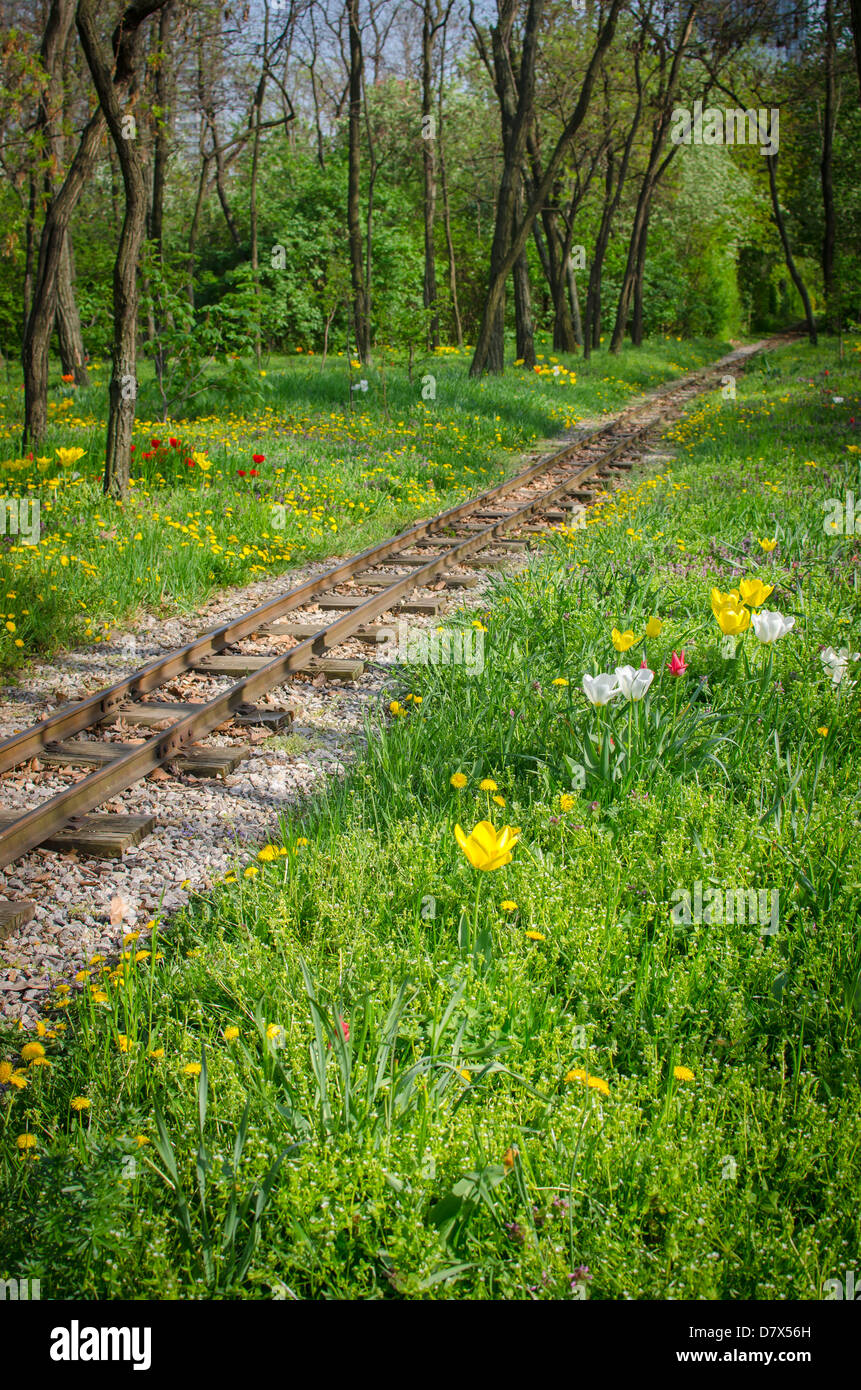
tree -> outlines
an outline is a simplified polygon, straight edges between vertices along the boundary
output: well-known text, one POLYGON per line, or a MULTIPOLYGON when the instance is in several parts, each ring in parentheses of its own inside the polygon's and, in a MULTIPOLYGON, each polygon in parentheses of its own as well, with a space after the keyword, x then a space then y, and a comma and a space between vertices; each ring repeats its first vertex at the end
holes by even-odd
POLYGON ((76 18, 78 31, 99 101, 121 167, 125 198, 123 223, 114 269, 113 302, 114 324, 104 480, 104 490, 122 496, 128 487, 137 386, 136 371, 138 294, 137 265, 146 230, 147 197, 143 166, 136 142, 136 122, 131 110, 123 111, 119 98, 130 97, 132 109, 137 87, 138 32, 143 21, 164 7, 168 0, 137 0, 126 9, 114 36, 112 56, 106 53, 95 21, 99 0, 79 0, 76 18))

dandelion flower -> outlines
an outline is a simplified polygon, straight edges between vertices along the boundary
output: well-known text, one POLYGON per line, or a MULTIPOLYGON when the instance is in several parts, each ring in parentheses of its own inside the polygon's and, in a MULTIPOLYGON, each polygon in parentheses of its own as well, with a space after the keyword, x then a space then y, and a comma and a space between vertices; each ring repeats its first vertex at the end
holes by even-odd
POLYGON ((502 911, 516 911, 518 906, 516 902, 512 900, 504 900, 499 904, 502 911))
POLYGON ((77 1096, 71 1099, 70 1105, 71 1109, 77 1112, 81 1112, 90 1108, 91 1102, 89 1098, 81 1096, 77 1096))
POLYGON ((675 1066, 673 1072, 675 1079, 682 1081, 694 1081, 694 1072, 687 1067, 683 1066, 675 1066))
POLYGON ((193 1077, 199 1076, 201 1072, 201 1064, 196 1062, 186 1064, 183 1068, 183 1072, 186 1076, 193 1077))
POLYGON ((466 786, 468 778, 461 772, 455 772, 450 779, 450 785, 459 790, 466 786))
POLYGON ((224 1029, 223 1034, 224 1039, 229 1042, 238 1039, 240 1034, 240 1031, 238 1027, 234 1025, 229 1025, 224 1029))
POLYGON ((24 1045, 21 1051, 21 1056, 23 1061, 28 1062, 45 1056, 45 1048, 40 1042, 34 1041, 24 1045))

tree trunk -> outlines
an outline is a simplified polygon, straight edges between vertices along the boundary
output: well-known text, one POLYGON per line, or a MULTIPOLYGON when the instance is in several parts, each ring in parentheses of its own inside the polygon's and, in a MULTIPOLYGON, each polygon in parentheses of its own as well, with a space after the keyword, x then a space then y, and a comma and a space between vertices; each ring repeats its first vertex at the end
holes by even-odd
POLYGON ((70 236, 68 231, 63 241, 57 281, 57 305, 55 319, 63 374, 74 376, 76 386, 87 385, 88 375, 79 314, 74 292, 74 264, 70 236))
POLYGON ((789 274, 801 298, 804 309, 808 336, 812 345, 817 345, 817 332, 808 291, 795 262, 779 200, 776 177, 777 155, 766 156, 773 213, 780 237, 789 274))
POLYGON ((861 91, 861 0, 849 0, 854 46, 859 83, 859 91, 861 91))
POLYGON ((439 346, 439 315, 436 308, 437 294, 434 241, 434 226, 437 189, 436 184, 436 161, 432 88, 433 70, 434 27, 429 0, 424 0, 422 14, 422 110, 424 257, 423 302, 426 310, 434 310, 429 318, 427 341, 430 350, 439 346))
MULTIPOLYGON (((482 321, 469 374, 474 377, 482 375, 485 370, 494 370, 490 356, 495 326, 500 312, 504 307, 504 291, 506 277, 525 245, 535 220, 553 183, 567 148, 582 123, 588 108, 597 66, 613 38, 621 0, 612 0, 608 16, 599 32, 574 112, 560 135, 544 174, 530 201, 520 225, 515 231, 506 254, 501 257, 491 254, 491 273, 482 321)), ((521 73, 526 60, 527 45, 524 37, 524 54, 521 64, 521 73)), ((524 87, 521 81, 520 101, 524 100, 524 87)), ((522 151, 522 141, 518 153, 518 170, 522 151)), ((524 139, 526 114, 524 110, 524 139)))
POLYGON ((122 45, 113 79, 110 64, 103 50, 95 17, 99 0, 78 0, 77 25, 83 49, 121 167, 125 197, 125 213, 115 265, 113 299, 114 329, 104 481, 104 490, 122 496, 128 488, 137 387, 136 368, 138 290, 137 263, 146 232, 147 196, 143 166, 134 137, 129 139, 125 124, 126 115, 118 101, 117 84, 134 93, 137 30, 143 19, 162 8, 167 0, 138 0, 124 14, 122 45))
POLYGON ((823 142, 820 166, 824 224, 822 248, 823 281, 829 328, 833 331, 840 325, 840 307, 834 303, 834 264, 836 237, 836 221, 833 184, 833 144, 836 100, 835 85, 835 66, 836 44, 833 0, 825 0, 825 96, 823 122, 823 142))
POLYGON ((47 424, 48 351, 57 302, 59 269, 68 226, 84 187, 96 163, 105 126, 103 112, 97 109, 84 130, 79 146, 61 187, 47 210, 41 236, 38 265, 34 282, 32 306, 27 320, 22 347, 22 359, 25 393, 25 412, 22 447, 38 446, 44 437, 47 424))
POLYGON ((366 365, 370 362, 370 329, 362 254, 362 240, 359 213, 360 177, 360 144, 362 105, 362 74, 363 66, 361 33, 359 23, 359 0, 347 0, 350 65, 349 71, 348 180, 348 203, 347 212, 354 324, 357 351, 360 361, 366 365))
POLYGON ((637 256, 636 278, 634 288, 634 310, 632 326, 632 343, 638 347, 642 345, 643 337, 643 286, 649 225, 649 213, 647 212, 640 238, 637 256))

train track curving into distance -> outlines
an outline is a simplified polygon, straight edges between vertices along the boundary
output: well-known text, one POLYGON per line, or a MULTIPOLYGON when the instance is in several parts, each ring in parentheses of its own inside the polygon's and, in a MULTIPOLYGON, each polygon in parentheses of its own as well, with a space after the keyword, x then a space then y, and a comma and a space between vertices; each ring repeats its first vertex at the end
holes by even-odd
MULTIPOLYGON (((39 847, 100 855, 118 854, 151 828, 152 818, 91 813, 165 764, 193 775, 218 775, 229 755, 197 746, 208 734, 230 724, 282 727, 291 717, 289 704, 280 710, 256 707, 254 701, 285 684, 293 674, 319 671, 349 679, 363 664, 333 656, 348 639, 375 645, 391 631, 375 622, 385 614, 439 612, 442 589, 465 590, 477 584, 476 569, 498 567, 534 541, 534 529, 574 521, 605 482, 631 468, 636 451, 695 395, 713 388, 757 353, 787 340, 788 334, 742 348, 661 388, 489 490, 364 551, 155 660, 99 691, 64 705, 31 726, 0 741, 0 870, 39 847), (3 776, 26 764, 34 774, 67 766, 86 769, 77 781, 25 810, 2 810, 3 776), (207 674, 216 687, 210 698, 194 705, 157 696, 190 673, 207 674), (154 729, 142 742, 103 737, 113 729, 154 729), (270 652, 243 652, 243 644, 263 638, 272 646, 270 652)), ((25 900, 0 901, 0 939, 32 917, 35 904, 25 900)))

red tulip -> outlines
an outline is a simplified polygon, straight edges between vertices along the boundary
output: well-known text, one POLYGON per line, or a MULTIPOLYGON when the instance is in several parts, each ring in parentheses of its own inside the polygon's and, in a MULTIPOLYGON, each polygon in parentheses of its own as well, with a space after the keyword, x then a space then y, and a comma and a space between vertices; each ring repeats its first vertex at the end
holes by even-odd
POLYGON ((151 443, 153 449, 157 449, 161 447, 160 439, 152 438, 151 443))
POLYGON ((246 475, 244 470, 238 470, 238 476, 244 478, 246 475))
POLYGON ((679 676, 685 672, 689 667, 684 658, 684 650, 677 654, 674 649, 672 653, 671 660, 667 663, 667 668, 673 676, 679 676))

